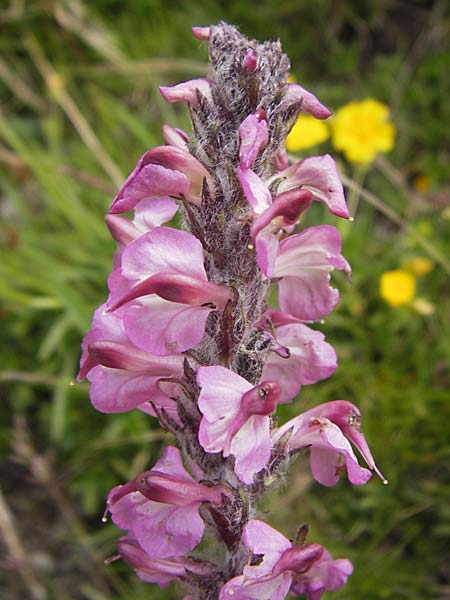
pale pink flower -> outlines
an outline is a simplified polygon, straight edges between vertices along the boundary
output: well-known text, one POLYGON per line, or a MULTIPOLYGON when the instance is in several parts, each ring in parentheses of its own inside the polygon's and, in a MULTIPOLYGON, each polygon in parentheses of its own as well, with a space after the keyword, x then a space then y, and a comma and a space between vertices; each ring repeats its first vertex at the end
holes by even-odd
POLYGON ((109 210, 113 214, 126 212, 132 209, 142 200, 157 196, 172 196, 196 204, 200 204, 202 187, 205 180, 210 181, 209 174, 199 161, 192 156, 188 151, 176 146, 160 146, 144 153, 116 196, 109 210))
POLYGON ((303 546, 294 545, 280 533, 262 521, 252 519, 245 526, 243 536, 244 545, 253 555, 261 559, 259 564, 253 565, 251 561, 244 569, 243 574, 232 579, 223 586, 220 592, 219 600, 283 600, 288 594, 294 577, 302 578, 320 559, 325 549, 320 544, 310 544, 303 546))
POLYGON ((262 380, 274 380, 280 382, 281 391, 279 401, 281 403, 289 402, 297 395, 303 385, 309 385, 328 377, 337 369, 337 358, 333 347, 325 341, 325 337, 321 332, 314 330, 299 322, 292 322, 287 324, 275 325, 276 348, 282 347, 288 350, 288 356, 275 351, 269 354, 261 376, 262 380))
POLYGON ((322 556, 314 563, 310 569, 299 577, 294 576, 290 594, 297 595, 305 595, 308 600, 320 600, 324 591, 334 591, 339 589, 346 585, 348 577, 353 573, 353 564, 347 559, 333 559, 328 551, 324 549, 322 556))
POLYGON ((342 470, 347 470, 350 482, 356 485, 363 485, 371 478, 372 474, 369 470, 360 466, 351 446, 350 441, 357 447, 370 468, 376 472, 385 483, 388 483, 377 468, 364 436, 361 431, 359 410, 349 402, 341 400, 325 403, 311 409, 290 420, 272 434, 272 438, 274 445, 281 441, 287 452, 295 452, 304 448, 310 448, 310 460, 311 468, 314 478, 320 483, 327 486, 334 486, 338 481, 342 470))
POLYGON ((312 321, 320 319, 328 314, 337 305, 339 298, 339 291, 329 285, 330 273, 336 268, 350 274, 350 266, 341 253, 341 238, 336 228, 326 225, 309 228, 298 234, 292 235, 280 242, 279 249, 274 264, 273 271, 265 274, 273 278, 279 278, 279 303, 282 310, 304 321, 312 321))
POLYGON ((109 279, 111 294, 108 304, 108 310, 113 311, 123 306, 120 312, 123 319, 126 334, 136 346, 144 351, 160 355, 167 355, 181 352, 196 345, 203 336, 207 317, 214 310, 222 310, 231 296, 229 288, 208 282, 204 266, 203 250, 200 242, 189 233, 165 227, 158 227, 128 244, 123 251, 121 270, 109 279))
POLYGON ((229 370, 219 366, 200 367, 197 372, 197 381, 201 388, 198 405, 203 416, 199 431, 199 442, 207 452, 222 452, 224 457, 232 455, 236 458, 235 471, 241 481, 248 484, 252 483, 254 474, 261 470, 266 464, 270 456, 271 445, 270 440, 270 414, 274 412, 279 394, 279 385, 273 381, 265 381, 255 387, 243 378, 229 370))

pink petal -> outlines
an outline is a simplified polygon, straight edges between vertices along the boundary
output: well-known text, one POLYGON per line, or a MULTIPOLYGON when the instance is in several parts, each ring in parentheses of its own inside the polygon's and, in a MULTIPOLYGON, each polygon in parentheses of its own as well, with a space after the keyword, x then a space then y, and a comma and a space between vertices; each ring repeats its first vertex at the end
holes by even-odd
MULTIPOLYGON (((243 541, 246 548, 254 554, 270 554, 274 553, 279 557, 286 550, 292 547, 292 544, 286 537, 263 521, 255 519, 250 519, 244 528, 243 535, 243 541)), ((251 570, 256 567, 250 567, 251 570)))
POLYGON ((171 146, 175 146, 184 150, 188 152, 188 147, 189 137, 187 133, 182 130, 178 128, 173 127, 165 123, 162 128, 163 137, 166 143, 171 146))
POLYGON ((157 296, 145 296, 124 308, 124 320, 125 330, 131 341, 139 348, 145 351, 162 356, 183 352, 188 349, 195 347, 201 340, 204 334, 207 318, 212 309, 207 307, 193 306, 171 302, 162 299, 157 296))
POLYGON ((190 187, 191 185, 187 176, 179 171, 156 164, 147 163, 148 152, 142 156, 133 172, 132 172, 115 198, 109 210, 110 213, 121 213, 129 211, 137 205, 141 200, 155 196, 174 196, 179 198, 189 196, 190 187))
POLYGON ((177 203, 169 197, 155 197, 140 201, 135 208, 134 217, 132 223, 138 228, 140 232, 144 233, 153 229, 172 219, 178 209, 177 203))
POLYGON ((194 482, 193 478, 192 478, 184 467, 180 450, 176 447, 172 446, 167 446, 164 450, 162 455, 155 464, 152 470, 174 476, 183 481, 194 482))
POLYGON ((97 364, 114 369, 121 369, 133 373, 144 373, 150 375, 161 377, 167 377, 182 373, 182 360, 180 356, 166 357, 164 358, 147 353, 140 350, 129 343, 122 343, 106 341, 89 343, 89 354, 93 357, 97 364))
POLYGON ((131 373, 127 371, 105 367, 99 365, 93 368, 88 374, 88 379, 91 383, 90 390, 90 398, 92 403, 97 410, 107 413, 116 412, 126 412, 151 400, 158 406, 162 402, 167 402, 167 397, 162 393, 157 384, 158 380, 161 376, 151 375, 144 373, 131 373))
POLYGON ((175 507, 171 505, 148 501, 138 508, 139 515, 136 519, 132 530, 141 547, 153 558, 166 558, 176 556, 182 556, 191 551, 201 540, 204 530, 204 523, 198 512, 199 504, 195 503, 182 507, 175 507))
POLYGON ((248 580, 243 576, 239 576, 232 579, 223 586, 220 591, 219 600, 284 600, 288 594, 292 579, 292 573, 286 572, 275 578, 269 577, 262 580, 248 580))
POLYGON ((261 178, 256 175, 251 169, 243 169, 240 165, 237 170, 238 177, 242 187, 244 194, 256 215, 260 214, 272 204, 272 197, 268 188, 261 178))
POLYGON ((188 193, 184 194, 185 198, 189 201, 196 204, 200 203, 203 184, 206 179, 212 186, 212 182, 208 172, 198 160, 191 154, 187 151, 179 147, 166 145, 156 147, 146 153, 146 160, 151 163, 157 165, 183 173, 189 179, 190 185, 188 193))
POLYGON ((361 417, 360 412, 356 406, 349 402, 344 400, 337 400, 326 403, 308 411, 311 414, 315 414, 326 417, 340 427, 344 434, 355 446, 359 451, 370 468, 375 471, 382 481, 386 484, 387 481, 377 467, 374 460, 365 438, 361 430, 361 417))
POLYGON ((198 78, 184 82, 168 87, 160 86, 160 91, 163 97, 167 102, 172 103, 180 101, 187 102, 195 108, 198 104, 198 92, 207 99, 211 101, 211 83, 209 80, 202 78, 198 78))
POLYGON ((200 367, 197 372, 197 382, 201 388, 198 404, 199 409, 209 422, 213 422, 217 420, 221 420, 223 416, 238 412, 242 396, 246 392, 253 388, 252 384, 230 370, 220 366, 208 366, 206 367, 200 367))
POLYGON ((342 218, 349 218, 349 214, 342 183, 338 171, 336 163, 330 155, 308 158, 297 162, 274 176, 269 180, 268 185, 273 181, 277 180, 280 183, 277 189, 278 193, 286 192, 300 187, 311 192, 314 199, 323 202, 331 213, 342 218))
POLYGON ((255 244, 258 266, 267 278, 272 278, 279 247, 279 241, 276 235, 272 233, 261 232, 255 240, 255 244))
POLYGON ((207 575, 209 572, 209 567, 197 562, 192 561, 181 557, 176 557, 165 559, 157 559, 150 556, 142 549, 133 536, 129 535, 120 539, 117 545, 119 553, 123 559, 131 565, 136 570, 136 574, 144 581, 151 583, 156 583, 162 587, 166 587, 173 579, 186 577, 188 571, 202 575, 207 575))
POLYGON ((316 96, 304 88, 297 84, 292 83, 287 85, 287 89, 280 106, 284 110, 291 106, 291 105, 301 103, 301 107, 302 111, 312 115, 318 119, 327 119, 332 113, 328 108, 320 103, 316 96))
POLYGON ((270 457, 271 446, 270 435, 270 417, 266 416, 254 416, 249 418, 246 422, 233 437, 230 447, 230 453, 236 456, 235 471, 241 481, 250 485, 253 481, 253 475, 260 471, 267 463, 270 457))
POLYGON ((292 435, 287 444, 288 449, 307 447, 311 448, 310 460, 312 473, 316 481, 326 486, 334 486, 337 482, 343 465, 339 456, 344 456, 350 482, 356 485, 361 485, 367 482, 371 476, 371 472, 359 466, 355 455, 350 444, 337 425, 325 418, 321 417, 316 419, 309 419, 292 435))
POLYGON ((337 366, 336 354, 332 346, 325 342, 325 337, 321 332, 313 330, 299 323, 295 323, 280 326, 276 330, 276 336, 278 343, 290 350, 290 358, 283 358, 273 352, 269 354, 260 379, 277 380, 281 385, 281 393, 279 403, 290 402, 300 390, 302 385, 308 385, 329 377, 333 373, 337 366))
POLYGON ((209 40, 210 34, 210 27, 202 26, 196 26, 192 27, 192 33, 194 37, 202 41, 206 41, 209 40))
POLYGON ((94 342, 106 340, 114 341, 122 343, 128 343, 129 341, 125 333, 122 320, 116 315, 111 315, 106 313, 106 304, 103 304, 95 311, 92 322, 91 329, 85 336, 82 343, 82 355, 80 361, 80 370, 77 377, 77 381, 82 381, 91 369, 98 364, 89 353, 88 349, 90 344, 94 342))
POLYGON ((325 590, 330 591, 334 591, 344 586, 347 582, 348 577, 353 573, 353 566, 348 559, 339 559, 333 560, 326 548, 322 556, 311 568, 307 573, 295 578, 291 591, 294 595, 301 595, 305 594, 309 600, 319 600, 325 590))
POLYGON ((240 145, 240 150, 239 154, 240 160, 240 166, 244 169, 249 169, 254 163, 261 151, 266 147, 269 138, 268 131, 268 124, 263 111, 258 111, 254 114, 251 114, 246 117, 239 127, 240 145))
POLYGON ((328 314, 336 305, 340 296, 337 290, 329 286, 330 273, 334 267, 335 259, 339 258, 346 262, 340 255, 341 243, 340 235, 335 227, 325 225, 306 229, 302 233, 290 236, 281 242, 279 251, 275 264, 273 276, 282 278, 279 284, 279 301, 281 309, 304 321, 319 319, 328 314))
POLYGON ((121 245, 124 246, 140 235, 139 229, 125 217, 122 217, 117 214, 107 214, 104 218, 106 224, 112 237, 121 245))
POLYGON ((189 233, 166 227, 157 227, 134 241, 125 248, 122 258, 122 275, 133 281, 140 281, 160 272, 185 274, 206 281, 207 277, 203 264, 203 250, 200 241, 189 233))
POLYGON ((309 191, 296 189, 291 191, 284 192, 276 197, 275 201, 262 213, 256 218, 255 218, 251 228, 251 234, 254 239, 263 231, 268 231, 272 232, 296 224, 301 214, 310 207, 312 200, 312 196, 309 191))

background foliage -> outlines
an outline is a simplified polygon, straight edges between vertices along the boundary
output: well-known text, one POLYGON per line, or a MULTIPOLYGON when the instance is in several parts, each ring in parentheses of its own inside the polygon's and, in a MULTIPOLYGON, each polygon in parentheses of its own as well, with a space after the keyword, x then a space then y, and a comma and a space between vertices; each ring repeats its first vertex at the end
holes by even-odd
MULTIPOLYGON (((340 367, 330 380, 304 388, 294 407, 284 407, 283 419, 302 409, 334 398, 347 398, 362 408, 364 429, 378 463, 391 483, 386 487, 374 480, 360 489, 343 482, 330 490, 312 482, 305 459, 297 460, 288 486, 266 502, 265 518, 292 537, 299 523, 310 523, 310 539, 324 543, 335 556, 349 556, 357 567, 347 587, 332 596, 337 599, 450 598, 449 537, 450 306, 449 302, 450 205, 448 181, 450 124, 448 39, 450 18, 447 2, 260 0, 257 5, 232 1, 132 0, 5 0, 0 7, 0 239, 1 393, 0 440, 2 488, 0 507, 3 558, 0 563, 0 590, 8 590, 8 598, 108 599, 177 598, 175 591, 142 585, 120 562, 105 568, 101 561, 113 553, 118 529, 99 523, 108 489, 150 465, 158 454, 163 436, 143 414, 99 415, 89 404, 86 385, 68 386, 77 371, 80 339, 89 327, 93 309, 104 300, 113 247, 102 218, 116 190, 143 151, 162 142, 160 127, 165 122, 187 128, 186 108, 164 105, 156 87, 204 74, 206 59, 204 47, 190 36, 190 27, 227 20, 258 40, 280 37, 298 81, 334 109, 353 99, 372 97, 388 104, 398 131, 395 150, 386 158, 378 159, 365 177, 364 186, 377 197, 361 195, 354 224, 342 226, 344 253, 354 268, 353 285, 337 279, 343 301, 322 327, 340 356, 340 367), (378 297, 379 275, 417 255, 431 258, 435 268, 419 281, 419 293, 435 306, 432 315, 420 315, 410 306, 391 308, 378 297)), ((341 169, 350 179, 358 179, 358 173, 342 160, 341 169)), ((320 206, 315 208, 310 222, 323 220, 320 206)), ((356 207, 358 193, 350 190, 356 207)))

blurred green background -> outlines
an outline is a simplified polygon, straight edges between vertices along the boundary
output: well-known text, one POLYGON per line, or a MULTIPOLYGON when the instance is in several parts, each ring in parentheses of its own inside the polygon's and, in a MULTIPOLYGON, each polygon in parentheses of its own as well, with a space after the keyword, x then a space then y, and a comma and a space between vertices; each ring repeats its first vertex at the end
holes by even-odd
MULTIPOLYGON (((363 180, 360 170, 335 153, 348 180, 356 219, 343 227, 344 253, 354 268, 352 285, 337 277, 342 303, 321 327, 338 352, 340 367, 329 380, 304 389, 294 406, 285 408, 282 418, 329 399, 346 398, 362 408, 364 430, 378 464, 391 483, 387 486, 374 479, 360 489, 342 481, 334 488, 324 488, 313 482, 305 459, 295 462, 287 488, 265 501, 263 517, 292 538, 299 523, 310 523, 310 540, 324 543, 335 557, 349 556, 356 568, 346 588, 327 597, 339 599, 450 599, 450 475, 450 360, 450 195, 449 180, 450 98, 449 2, 259 0, 255 5, 239 1, 135 0, 3 0, 0 4, 0 308, 1 482, 0 509, 0 597, 10 599, 168 599, 180 597, 174 588, 163 590, 140 583, 128 567, 118 563, 105 568, 102 561, 113 553, 119 530, 100 521, 108 489, 150 466, 167 440, 145 414, 101 415, 89 405, 87 385, 68 386, 77 371, 81 336, 88 330, 93 309, 104 300, 114 247, 102 219, 115 192, 143 151, 162 142, 162 123, 188 128, 186 107, 165 105, 156 88, 205 73, 206 48, 190 35, 190 27, 225 21, 238 25, 243 33, 258 40, 281 38, 297 80, 334 110, 352 100, 370 97, 388 104, 397 133, 394 151, 372 163, 363 180), (419 256, 430 260, 431 270, 417 280, 417 297, 428 301, 427 311, 413 302, 393 308, 379 294, 379 276, 419 256), (370 193, 352 187, 354 179, 370 193)), ((309 223, 337 223, 318 206, 311 211, 309 223)), ((334 150, 326 143, 304 155, 334 150)))

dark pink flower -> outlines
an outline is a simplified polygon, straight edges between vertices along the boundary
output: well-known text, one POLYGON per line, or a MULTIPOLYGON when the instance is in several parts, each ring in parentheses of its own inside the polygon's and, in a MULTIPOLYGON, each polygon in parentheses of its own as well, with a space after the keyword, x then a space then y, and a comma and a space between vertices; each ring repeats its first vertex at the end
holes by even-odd
POLYGON ((180 451, 172 446, 168 446, 153 468, 139 475, 127 484, 113 488, 108 495, 108 508, 115 524, 128 532, 151 558, 163 558, 181 556, 192 550, 200 541, 203 535, 204 523, 199 514, 199 508, 202 502, 208 502, 218 505, 222 503, 222 496, 225 491, 221 485, 208 486, 195 482, 183 466, 180 451))
POLYGON ((179 353, 196 345, 203 337, 207 316, 214 310, 222 310, 232 295, 229 288, 208 282, 203 263, 204 259, 201 243, 189 233, 165 227, 157 227, 127 245, 123 252, 121 270, 110 277, 111 295, 108 304, 108 310, 113 311, 122 306, 121 312, 126 334, 137 347, 147 352, 160 355, 179 353))
POLYGON ((356 485, 361 485, 366 483, 372 475, 370 471, 360 466, 351 446, 350 441, 358 448, 370 468, 374 470, 385 483, 386 481, 377 468, 360 428, 360 414, 357 408, 347 401, 335 401, 322 404, 290 420, 274 432, 272 437, 274 445, 286 436, 285 448, 287 452, 294 452, 304 448, 310 448, 310 462, 313 475, 318 482, 327 486, 335 485, 338 481, 342 470, 347 469, 349 481, 356 485))
POLYGON ((198 405, 203 416, 199 431, 199 442, 207 452, 222 452, 224 456, 234 455, 236 460, 235 467, 236 474, 245 483, 252 484, 254 474, 261 470, 266 464, 270 456, 270 414, 274 412, 280 391, 277 383, 273 381, 265 381, 255 387, 237 374, 223 367, 217 366, 200 367, 197 372, 197 381, 201 388, 198 405))
POLYGON ((272 272, 267 272, 266 275, 273 278, 280 278, 279 284, 279 303, 282 310, 304 321, 312 321, 320 319, 329 313, 337 305, 339 298, 339 291, 329 286, 330 272, 335 268, 343 270, 349 275, 350 266, 341 254, 341 238, 336 228, 326 225, 309 228, 298 234, 292 235, 281 241, 272 272))

